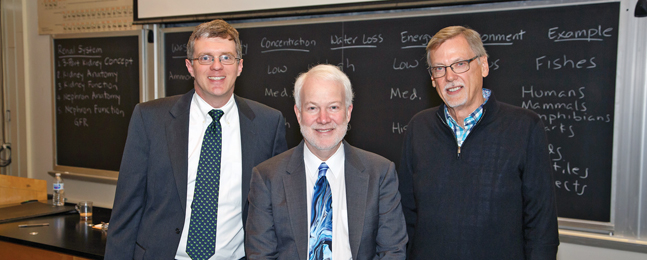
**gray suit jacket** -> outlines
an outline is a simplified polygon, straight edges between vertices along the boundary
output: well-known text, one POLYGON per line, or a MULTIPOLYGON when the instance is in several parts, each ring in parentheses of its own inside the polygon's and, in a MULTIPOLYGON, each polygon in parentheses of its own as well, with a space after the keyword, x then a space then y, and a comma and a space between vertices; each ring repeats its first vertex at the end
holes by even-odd
MULTIPOLYGON (((173 259, 179 244, 185 217, 187 187, 189 112, 194 90, 185 94, 151 101, 139 104, 135 107, 130 124, 119 175, 107 241, 105 259, 173 259)), ((286 150, 287 146, 285 138, 285 119, 279 111, 253 101, 234 96, 240 119, 242 156, 242 195, 243 215, 241 221, 245 222, 247 211, 247 197, 251 172, 254 166, 286 150)))
MULTIPOLYGON (((308 227, 306 193, 306 180, 303 154, 304 142, 297 146, 253 168, 249 200, 249 211, 245 244, 248 259, 276 259, 305 260, 308 256, 308 227)), ((351 146, 344 140, 345 158, 345 177, 347 200, 349 239, 353 260, 370 259, 405 259, 405 250, 407 239, 405 222, 401 207, 398 189, 398 181, 393 163, 380 156, 351 146)))

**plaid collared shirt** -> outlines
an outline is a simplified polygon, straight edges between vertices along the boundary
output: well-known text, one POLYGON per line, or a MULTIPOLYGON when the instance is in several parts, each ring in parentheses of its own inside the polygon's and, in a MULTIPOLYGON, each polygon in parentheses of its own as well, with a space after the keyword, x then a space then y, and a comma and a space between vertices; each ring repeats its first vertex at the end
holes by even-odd
POLYGON ((463 128, 450 116, 446 105, 444 110, 448 126, 453 130, 456 137, 458 146, 461 147, 466 138, 476 124, 483 115, 483 107, 487 102, 491 94, 491 90, 484 88, 482 90, 483 96, 485 100, 477 109, 464 119, 464 123, 465 127, 463 128))

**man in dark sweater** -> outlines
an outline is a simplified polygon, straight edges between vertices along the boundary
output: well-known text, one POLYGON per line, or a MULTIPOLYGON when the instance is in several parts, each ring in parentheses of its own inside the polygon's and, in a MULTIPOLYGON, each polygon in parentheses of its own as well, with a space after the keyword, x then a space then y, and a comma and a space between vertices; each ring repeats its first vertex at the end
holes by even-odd
POLYGON ((422 111, 412 118, 407 128, 399 171, 400 189, 409 238, 408 259, 555 259, 559 243, 554 191, 552 186, 548 146, 543 123, 534 112, 497 101, 490 90, 483 88, 483 79, 489 72, 487 55, 477 32, 460 26, 453 26, 442 29, 432 38, 427 47, 427 60, 433 85, 444 102, 441 106, 422 111))

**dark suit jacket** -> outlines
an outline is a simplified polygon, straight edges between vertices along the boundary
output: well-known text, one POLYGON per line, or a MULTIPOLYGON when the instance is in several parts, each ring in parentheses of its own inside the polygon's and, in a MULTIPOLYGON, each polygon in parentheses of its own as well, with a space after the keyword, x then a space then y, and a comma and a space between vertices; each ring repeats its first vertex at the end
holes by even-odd
MULTIPOLYGON (((303 154, 304 141, 298 146, 259 165, 253 169, 249 199, 250 204, 245 245, 248 259, 307 259, 308 251, 308 227, 306 194, 306 177, 303 154)), ((405 259, 405 250, 407 239, 405 222, 401 207, 397 176, 393 163, 380 156, 351 146, 344 140, 345 161, 344 165, 347 200, 349 239, 353 259, 405 259)))
MULTIPOLYGON (((185 94, 151 101, 136 105, 132 116, 120 170, 107 240, 105 259, 173 259, 179 244, 185 217, 187 189, 189 111, 194 90, 185 94)), ((285 119, 279 111, 253 101, 234 96, 239 111, 242 154, 242 185, 243 225, 247 214, 247 198, 252 167, 288 149, 285 138, 285 119)))

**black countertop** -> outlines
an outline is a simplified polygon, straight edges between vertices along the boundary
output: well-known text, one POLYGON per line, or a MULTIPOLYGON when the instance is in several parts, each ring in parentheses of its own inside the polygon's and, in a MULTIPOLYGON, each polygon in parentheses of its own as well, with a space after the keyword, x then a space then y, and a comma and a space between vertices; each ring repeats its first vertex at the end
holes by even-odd
POLYGON ((107 236, 106 232, 99 229, 94 229, 87 224, 99 224, 102 222, 109 222, 111 209, 93 207, 93 219, 87 222, 81 221, 78 213, 74 212, 40 217, 0 224, 0 240, 33 247, 49 250, 76 256, 94 259, 103 259, 107 236), (50 226, 19 228, 18 225, 25 224, 38 224, 47 222, 50 226))

